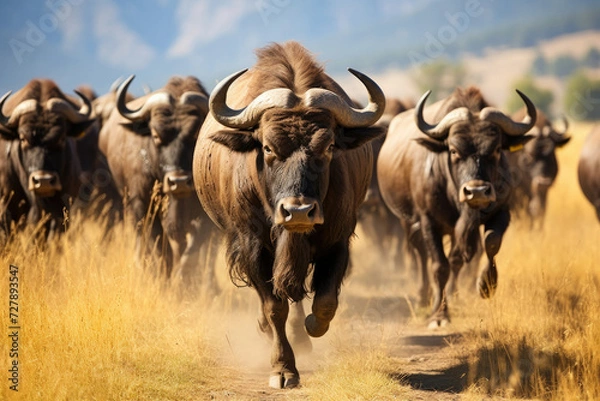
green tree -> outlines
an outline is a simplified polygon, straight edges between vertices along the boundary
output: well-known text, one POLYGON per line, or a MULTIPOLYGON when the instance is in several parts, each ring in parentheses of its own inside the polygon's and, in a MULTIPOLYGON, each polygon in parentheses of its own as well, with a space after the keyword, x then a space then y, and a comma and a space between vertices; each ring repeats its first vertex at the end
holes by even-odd
POLYGON ((413 78, 420 92, 424 93, 428 90, 432 91, 430 98, 431 102, 448 96, 457 87, 463 85, 467 72, 463 64, 450 62, 446 59, 437 59, 429 63, 423 65, 413 74, 413 78))
MULTIPOLYGON (((550 115, 551 106, 554 100, 554 93, 550 90, 541 88, 536 85, 532 76, 530 75, 526 75, 515 82, 512 86, 513 90, 518 89, 531 99, 537 108, 541 110, 548 115, 550 115)), ((519 108, 523 107, 523 102, 516 93, 510 96, 507 102, 507 110, 511 113, 516 112, 519 108)))
POLYGON ((564 100, 565 113, 574 119, 581 120, 596 120, 600 119, 600 80, 593 80, 587 77, 582 71, 578 71, 571 76, 567 82, 564 100))

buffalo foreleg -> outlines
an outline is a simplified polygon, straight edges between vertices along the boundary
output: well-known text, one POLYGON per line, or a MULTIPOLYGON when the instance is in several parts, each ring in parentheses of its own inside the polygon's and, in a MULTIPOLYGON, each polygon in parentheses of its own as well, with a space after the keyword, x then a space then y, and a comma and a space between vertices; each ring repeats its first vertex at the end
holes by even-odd
POLYGON ((502 241, 503 236, 510 222, 510 214, 508 210, 502 210, 485 223, 484 242, 484 248, 489 262, 481 269, 477 283, 480 294, 482 298, 488 298, 493 295, 497 286, 498 275, 495 260, 495 256, 499 251, 502 241))
POLYGON ((288 299, 282 299, 274 294, 274 290, 272 282, 272 260, 266 257, 263 255, 257 263, 259 267, 258 276, 251 277, 252 285, 258 293, 261 303, 259 317, 259 328, 264 332, 272 339, 271 348, 271 364, 272 368, 269 381, 269 386, 275 388, 292 388, 299 385, 299 374, 295 362, 295 357, 293 351, 286 334, 286 323, 289 311, 288 299))
POLYGON ((313 337, 319 337, 323 335, 328 331, 330 323, 335 315, 338 305, 338 296, 343 278, 346 272, 349 260, 349 254, 348 241, 336 244, 326 255, 315 262, 312 287, 315 294, 312 306, 312 313, 308 315, 305 321, 305 326, 309 335, 313 337))
POLYGON ((419 271, 420 275, 419 304, 422 307, 426 307, 429 305, 431 293, 431 286, 429 278, 428 263, 427 249, 422 237, 422 233, 420 227, 420 223, 406 224, 408 234, 407 245, 408 253, 410 254, 413 267, 419 271))
POLYGON ((433 225, 429 218, 421 217, 421 228, 422 238, 432 262, 432 268, 434 284, 433 289, 433 302, 432 313, 430 317, 430 327, 434 326, 443 326, 449 322, 449 317, 447 301, 445 293, 445 288, 450 275, 450 264, 444 252, 442 237, 439 231, 433 225))

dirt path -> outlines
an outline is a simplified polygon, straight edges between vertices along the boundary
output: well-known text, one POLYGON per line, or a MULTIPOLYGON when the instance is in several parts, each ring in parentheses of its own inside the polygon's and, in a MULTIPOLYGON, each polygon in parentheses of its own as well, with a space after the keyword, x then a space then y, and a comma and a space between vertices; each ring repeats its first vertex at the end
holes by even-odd
MULTIPOLYGON (((377 348, 382 350, 389 359, 386 373, 400 384, 411 387, 407 400, 433 400, 448 401, 461 399, 460 393, 466 388, 469 368, 466 359, 469 350, 461 342, 463 337, 453 326, 432 331, 428 329, 422 320, 413 318, 409 301, 398 296, 376 295, 377 289, 365 290, 361 288, 355 291, 351 289, 341 295, 339 312, 334 321, 331 330, 323 338, 313 339, 313 351, 308 355, 297 355, 297 363, 302 383, 307 383, 318 369, 327 369, 328 364, 335 363, 336 351, 343 349, 377 348)), ((305 400, 311 393, 308 385, 292 390, 275 390, 267 387, 270 351, 268 345, 256 332, 256 319, 253 305, 238 314, 227 317, 228 321, 225 330, 228 363, 238 372, 225 389, 209 394, 209 399, 222 400, 305 400)))

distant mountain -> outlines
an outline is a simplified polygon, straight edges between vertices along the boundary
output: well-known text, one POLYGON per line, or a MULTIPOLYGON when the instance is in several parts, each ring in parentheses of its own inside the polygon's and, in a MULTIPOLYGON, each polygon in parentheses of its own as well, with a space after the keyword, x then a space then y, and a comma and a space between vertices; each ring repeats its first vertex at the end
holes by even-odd
POLYGON ((398 7, 395 14, 385 14, 385 8, 377 8, 375 2, 372 10, 364 10, 365 6, 356 8, 351 19, 356 22, 352 29, 345 32, 334 32, 330 35, 315 39, 320 47, 336 61, 327 65, 331 70, 339 70, 351 64, 357 68, 380 70, 391 67, 406 67, 438 57, 455 58, 462 53, 481 54, 484 49, 494 47, 531 47, 542 41, 564 34, 590 29, 600 29, 600 3, 596 0, 575 0, 566 2, 562 0, 534 1, 508 0, 504 1, 484 0, 433 0, 418 8, 398 7))

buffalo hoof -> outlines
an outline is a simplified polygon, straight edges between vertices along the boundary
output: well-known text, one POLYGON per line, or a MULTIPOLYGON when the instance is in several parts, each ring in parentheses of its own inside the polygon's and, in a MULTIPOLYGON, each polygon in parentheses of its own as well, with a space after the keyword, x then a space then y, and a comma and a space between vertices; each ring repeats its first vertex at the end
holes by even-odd
POLYGON ((319 324, 314 314, 311 314, 306 317, 305 322, 305 327, 308 334, 312 337, 320 337, 324 335, 328 331, 329 327, 329 323, 322 325, 319 324))
POLYGON ((436 317, 438 318, 433 318, 429 320, 428 329, 430 330, 434 330, 440 328, 447 327, 450 323, 450 321, 448 317, 436 317))
POLYGON ((269 379, 269 387, 277 389, 288 389, 295 388, 299 386, 300 382, 299 376, 297 374, 293 374, 279 374, 271 375, 269 379))

